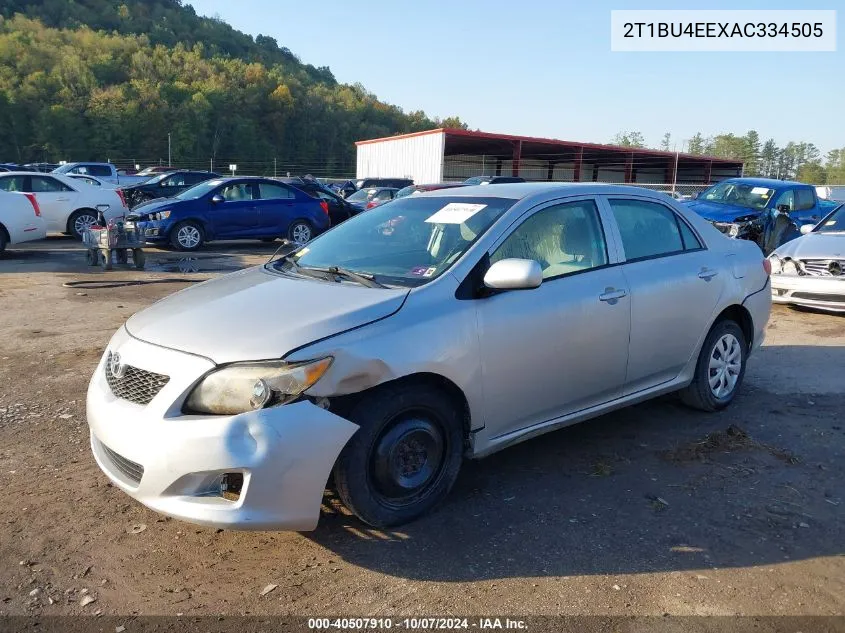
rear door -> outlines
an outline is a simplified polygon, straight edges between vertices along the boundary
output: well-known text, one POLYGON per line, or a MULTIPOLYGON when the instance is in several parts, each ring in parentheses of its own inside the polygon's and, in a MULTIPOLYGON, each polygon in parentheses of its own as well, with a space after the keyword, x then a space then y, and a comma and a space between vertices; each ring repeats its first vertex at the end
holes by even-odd
POLYGON ((67 231, 67 224, 70 214, 82 204, 79 193, 52 176, 44 175, 31 175, 30 191, 34 193, 46 222, 47 231, 62 232, 67 231))
POLYGON ((233 181, 222 185, 208 196, 208 205, 209 223, 216 239, 251 237, 260 234, 260 225, 259 212, 255 202, 257 197, 253 183, 249 181, 233 181), (216 195, 223 196, 224 201, 214 204, 210 199, 216 195))
POLYGON ((632 196, 608 196, 603 199, 615 219, 618 238, 624 252, 623 272, 630 291, 631 320, 627 370, 624 393, 631 394, 669 381, 676 377, 694 354, 712 319, 724 286, 725 264, 704 247, 704 242, 673 208, 663 202, 632 196))
POLYGON ((290 223, 299 217, 297 205, 297 196, 293 188, 278 182, 259 181, 257 185, 259 214, 262 236, 271 237, 286 237, 290 223))

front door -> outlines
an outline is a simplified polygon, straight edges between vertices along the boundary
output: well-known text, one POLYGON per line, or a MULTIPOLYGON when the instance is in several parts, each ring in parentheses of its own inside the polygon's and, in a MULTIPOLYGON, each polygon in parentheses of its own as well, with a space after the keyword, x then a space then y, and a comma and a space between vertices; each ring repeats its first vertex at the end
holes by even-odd
POLYGON ((220 187, 209 196, 209 211, 210 221, 215 239, 237 238, 255 235, 260 229, 260 220, 253 183, 246 181, 228 183, 220 187), (225 200, 217 203, 211 202, 211 198, 216 195, 220 195, 225 200))
POLYGON ((686 222, 667 205, 651 200, 609 196, 607 201, 615 219, 626 260, 622 267, 630 292, 631 326, 625 394, 631 394, 669 381, 678 376, 696 352, 699 342, 713 318, 725 281, 725 263, 716 259, 686 222))
MULTIPOLYGON (((29 190, 34 193, 46 223, 46 231, 57 232, 64 232, 68 230, 67 225, 70 213, 78 207, 79 193, 50 175, 32 175, 29 190)), ((92 217, 97 215, 93 212, 92 217)))
POLYGON ((503 292, 477 300, 477 314, 485 404, 485 419, 490 437, 494 438, 615 399, 620 396, 625 377, 630 320, 630 302, 624 276, 619 266, 612 266, 598 209, 592 197, 574 201, 550 204, 531 212, 491 253, 491 263, 506 258, 532 259, 539 262, 543 270, 543 282, 537 289, 503 292))

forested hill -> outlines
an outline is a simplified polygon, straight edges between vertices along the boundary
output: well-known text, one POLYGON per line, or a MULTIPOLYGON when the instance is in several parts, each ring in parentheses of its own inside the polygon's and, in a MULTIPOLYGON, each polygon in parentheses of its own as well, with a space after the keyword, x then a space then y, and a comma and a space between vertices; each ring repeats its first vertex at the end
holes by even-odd
POLYGON ((269 37, 252 38, 217 20, 197 16, 192 8, 173 0, 5 0, 0 21, 0 161, 101 160, 151 162, 167 157, 168 136, 171 132, 173 164, 224 167, 226 161, 267 166, 277 159, 281 169, 330 175, 348 172, 354 162, 354 140, 428 129, 437 125, 462 126, 460 119, 432 120, 421 111, 406 113, 397 107, 380 101, 360 85, 337 84, 329 69, 306 65, 269 37))

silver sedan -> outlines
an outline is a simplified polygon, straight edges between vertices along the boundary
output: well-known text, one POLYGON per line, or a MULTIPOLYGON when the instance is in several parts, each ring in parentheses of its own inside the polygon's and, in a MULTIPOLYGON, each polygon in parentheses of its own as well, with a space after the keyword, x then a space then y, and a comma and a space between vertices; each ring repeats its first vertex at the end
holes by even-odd
POLYGON ((772 272, 772 298, 773 302, 804 306, 834 312, 845 312, 845 205, 840 205, 817 225, 802 227, 802 236, 787 243, 775 250, 770 257, 772 272))
POLYGON ((342 501, 362 520, 377 527, 402 524, 432 509, 451 490, 464 458, 479 458, 526 439, 676 390, 687 405, 710 412, 730 405, 740 388, 749 355, 762 343, 771 305, 767 260, 753 243, 728 238, 664 194, 623 186, 528 183, 446 189, 402 198, 354 217, 303 246, 290 245, 278 260, 183 290, 134 315, 113 337, 90 382, 87 407, 93 453, 101 469, 122 490, 157 511, 199 524, 240 529, 313 529, 317 524, 325 484, 331 473, 342 501))

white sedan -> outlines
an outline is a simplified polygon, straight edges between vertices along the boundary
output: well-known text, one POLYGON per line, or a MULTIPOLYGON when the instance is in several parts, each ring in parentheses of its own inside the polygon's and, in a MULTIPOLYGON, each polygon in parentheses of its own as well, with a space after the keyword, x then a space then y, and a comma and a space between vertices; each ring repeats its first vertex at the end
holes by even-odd
POLYGON ((79 174, 69 174, 69 177, 75 180, 95 187, 99 187, 109 189, 116 189, 117 185, 106 180, 92 176, 79 174))
POLYGON ((120 189, 98 188, 63 175, 50 173, 11 172, 0 174, 0 191, 34 193, 46 223, 46 231, 66 233, 80 239, 87 228, 96 223, 99 210, 106 220, 123 216, 128 209, 120 189))
POLYGON ((0 192, 0 254, 4 251, 7 244, 11 244, 42 239, 46 238, 46 227, 38 203, 33 194, 24 194, 0 192))

